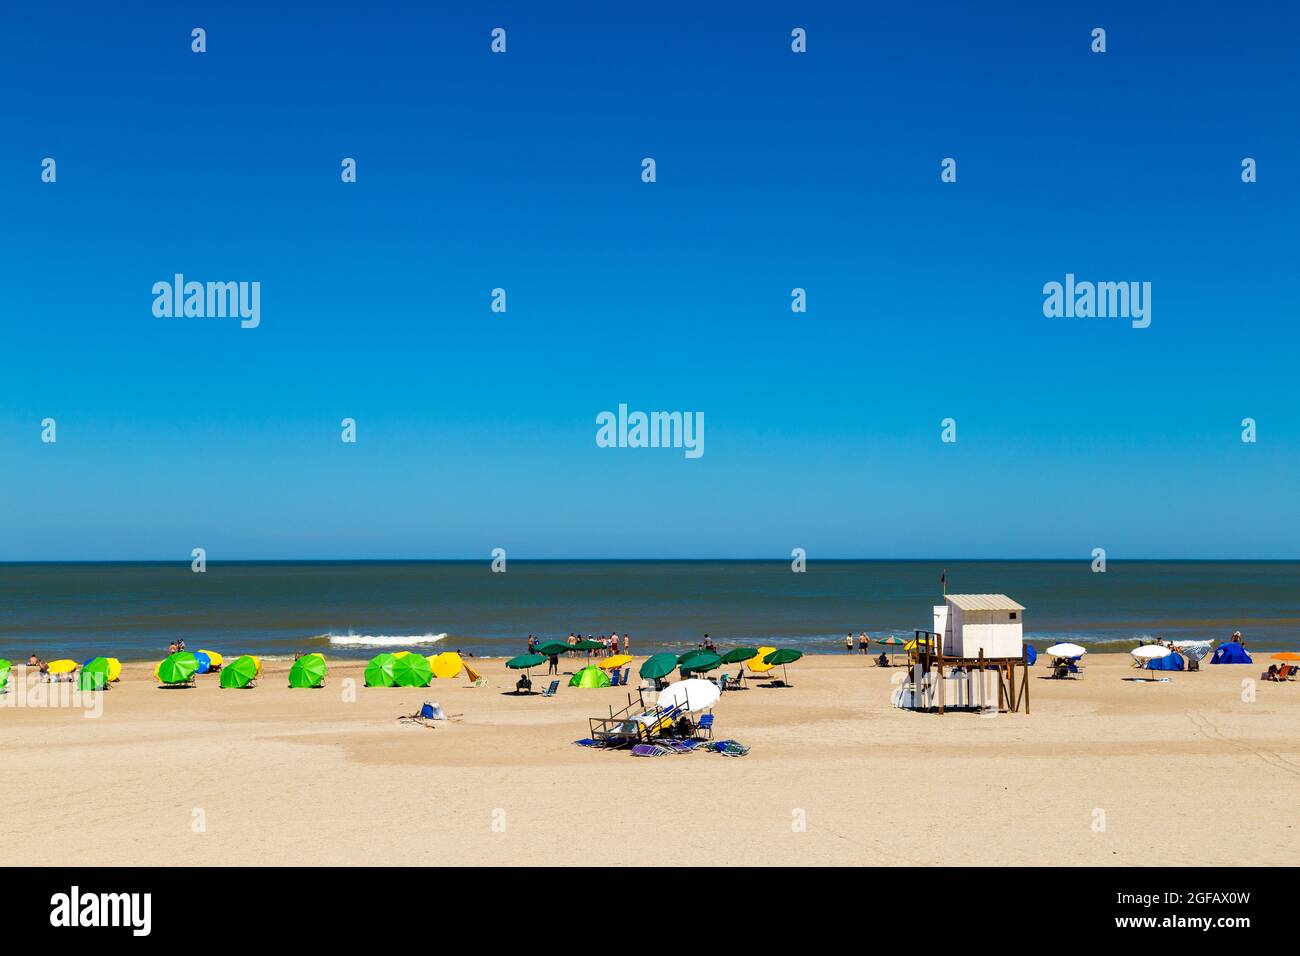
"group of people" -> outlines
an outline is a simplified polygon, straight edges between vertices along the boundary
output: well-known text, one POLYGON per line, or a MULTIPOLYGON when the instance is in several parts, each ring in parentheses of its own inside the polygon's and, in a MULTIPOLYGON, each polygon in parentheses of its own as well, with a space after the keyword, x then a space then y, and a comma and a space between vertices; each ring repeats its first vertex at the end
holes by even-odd
MULTIPOLYGON (((856 647, 857 653, 864 655, 870 653, 869 645, 870 639, 866 631, 862 631, 858 637, 856 643, 856 647)), ((847 654, 851 654, 855 652, 855 642, 852 633, 848 632, 844 641, 847 654)))
MULTIPOLYGON (((606 636, 597 636, 589 635, 585 638, 578 634, 570 633, 567 642, 571 649, 568 653, 570 657, 577 656, 580 652, 576 647, 579 641, 584 640, 601 645, 599 649, 590 652, 596 658, 616 655, 620 653, 630 653, 630 635, 625 635, 621 637, 616 633, 606 636)), ((530 634, 527 640, 527 648, 529 653, 536 653, 542 641, 534 635, 530 634)))

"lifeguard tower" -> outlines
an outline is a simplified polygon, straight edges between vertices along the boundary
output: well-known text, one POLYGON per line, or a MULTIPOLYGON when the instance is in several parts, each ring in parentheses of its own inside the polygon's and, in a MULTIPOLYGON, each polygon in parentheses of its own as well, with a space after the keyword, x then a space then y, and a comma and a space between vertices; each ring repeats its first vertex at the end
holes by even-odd
POLYGON ((945 604, 933 607, 933 631, 918 631, 908 659, 912 669, 912 686, 902 689, 901 698, 915 709, 944 714, 948 708, 990 710, 995 683, 998 712, 1018 712, 1023 704, 1025 713, 1029 712, 1028 662, 1023 640, 1023 605, 1002 594, 945 594, 945 604))

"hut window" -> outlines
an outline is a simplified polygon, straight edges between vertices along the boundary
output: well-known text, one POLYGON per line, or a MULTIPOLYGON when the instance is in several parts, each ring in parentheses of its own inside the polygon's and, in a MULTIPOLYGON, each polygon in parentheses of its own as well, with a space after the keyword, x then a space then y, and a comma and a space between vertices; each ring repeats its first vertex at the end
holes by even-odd
POLYGON ((1014 621, 1017 617, 1017 612, 1012 611, 1014 612, 1010 612, 1010 619, 1014 621))

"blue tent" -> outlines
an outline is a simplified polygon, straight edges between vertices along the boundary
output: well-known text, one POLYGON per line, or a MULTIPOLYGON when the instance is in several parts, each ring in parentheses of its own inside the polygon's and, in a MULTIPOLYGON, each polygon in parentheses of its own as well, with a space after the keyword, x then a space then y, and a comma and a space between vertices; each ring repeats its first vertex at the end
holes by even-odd
POLYGON ((1210 661, 1211 664, 1247 664, 1254 663, 1242 645, 1234 642, 1230 642, 1221 645, 1215 649, 1210 661))
POLYGON ((1185 662, 1180 654, 1171 652, 1167 657, 1149 660, 1146 665, 1146 669, 1157 671, 1181 671, 1185 670, 1185 662))
POLYGON ((1027 664, 1031 666, 1035 665, 1038 656, 1036 650, 1033 645, 1025 645, 1027 664))

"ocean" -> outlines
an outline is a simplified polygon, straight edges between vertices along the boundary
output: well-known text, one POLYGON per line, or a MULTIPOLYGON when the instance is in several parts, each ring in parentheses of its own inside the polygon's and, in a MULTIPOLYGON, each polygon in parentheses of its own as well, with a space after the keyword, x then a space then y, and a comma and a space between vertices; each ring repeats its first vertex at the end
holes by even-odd
POLYGON ((942 601, 940 574, 946 568, 951 593, 1003 592, 1024 604, 1025 634, 1039 645, 1067 639, 1101 649, 1128 650, 1139 637, 1223 639, 1240 629, 1250 649, 1296 649, 1300 636, 1300 562, 1110 561, 1105 573, 1094 573, 1087 561, 809 561, 805 573, 793 573, 788 561, 510 561, 506 573, 493 573, 488 560, 411 562, 210 562, 205 573, 192 573, 189 563, 0 563, 0 656, 17 661, 34 652, 47 659, 116 656, 124 660, 158 659, 172 639, 185 638, 188 648, 289 657, 296 651, 322 651, 328 656, 366 658, 382 650, 463 650, 481 657, 520 654, 530 633, 545 639, 584 635, 630 634, 635 655, 694 646, 707 633, 722 646, 769 644, 818 653, 842 653, 845 633, 906 636, 931 626, 931 606, 942 601))

